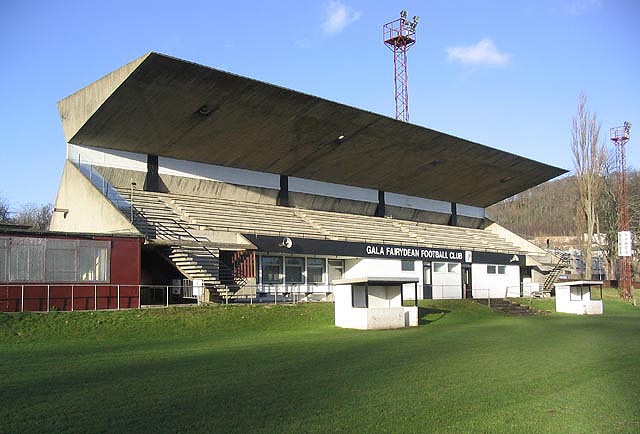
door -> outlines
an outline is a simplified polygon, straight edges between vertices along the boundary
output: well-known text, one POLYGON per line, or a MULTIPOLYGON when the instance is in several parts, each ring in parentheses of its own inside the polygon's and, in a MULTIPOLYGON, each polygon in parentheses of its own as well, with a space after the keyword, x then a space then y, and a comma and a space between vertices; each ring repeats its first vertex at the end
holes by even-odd
POLYGON ((463 294, 463 298, 469 299, 473 298, 472 285, 472 281, 471 264, 463 264, 462 281, 463 294))
POLYGON ((432 299, 433 297, 432 289, 431 270, 431 262, 423 262, 423 299, 432 299))

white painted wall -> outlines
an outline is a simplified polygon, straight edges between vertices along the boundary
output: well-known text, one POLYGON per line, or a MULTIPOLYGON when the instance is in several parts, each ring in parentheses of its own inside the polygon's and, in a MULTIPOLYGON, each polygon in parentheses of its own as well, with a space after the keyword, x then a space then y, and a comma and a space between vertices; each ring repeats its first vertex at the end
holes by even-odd
MULTIPOLYGON (((432 293, 433 299, 462 299, 462 264, 456 263, 456 272, 442 272, 436 271, 436 263, 443 263, 439 261, 434 261, 432 264, 432 293)), ((447 270, 450 263, 444 263, 447 270)))
POLYGON ((478 218, 486 218, 486 212, 485 208, 478 207, 467 205, 461 204, 457 204, 456 210, 458 215, 463 216, 478 218))
POLYGON ((520 297, 520 270, 518 265, 505 265, 505 275, 497 274, 491 274, 487 273, 487 264, 472 264, 472 285, 474 298, 486 298, 489 296, 493 298, 516 297, 520 297))
MULTIPOLYGON (((162 157, 158 157, 159 174, 163 174, 198 179, 203 179, 247 186, 275 189, 280 189, 280 180, 279 175, 201 163, 162 157)), ((143 154, 92 147, 67 144, 67 159, 77 163, 79 161, 83 164, 88 164, 147 172, 147 156, 143 154)))
MULTIPOLYGON (((422 288, 423 282, 422 261, 414 261, 414 271, 402 271, 401 260, 391 259, 366 258, 362 259, 345 260, 345 279, 371 276, 380 277, 407 277, 418 278, 417 289, 417 295, 418 299, 423 299, 423 292, 422 288)), ((413 300, 415 296, 414 283, 403 285, 403 296, 405 300, 413 300)))
MULTIPOLYGON (((248 170, 163 157, 158 157, 159 174, 163 174, 183 177, 216 181, 246 186, 274 189, 280 189, 280 175, 248 170)), ((127 169, 146 172, 147 166, 147 156, 143 154, 95 147, 67 144, 67 159, 87 164, 127 169)), ((295 192, 374 203, 378 203, 378 191, 373 189, 331 183, 294 177, 289 177, 289 190, 295 192)), ((448 214, 452 211, 450 202, 386 192, 385 201, 388 205, 448 214)), ((457 204, 458 215, 485 218, 485 209, 461 204, 457 204)))
POLYGON ((392 329, 418 325, 418 310, 416 306, 404 307, 400 306, 400 294, 396 287, 373 286, 369 287, 369 308, 352 308, 351 285, 337 285, 334 289, 335 305, 335 325, 339 327, 359 329, 392 329))
POLYGON ((280 189, 280 179, 279 175, 248 170, 188 161, 162 157, 159 157, 159 174, 163 174, 224 182, 233 184, 263 188, 276 189, 280 189))
POLYGON ((557 284, 555 285, 556 311, 558 312, 569 313, 581 315, 588 314, 603 314, 603 304, 602 300, 591 300, 591 294, 585 286, 582 290, 584 292, 581 297, 581 286, 574 286, 557 284))
POLYGON ((415 277, 419 279, 419 285, 421 285, 422 279, 422 261, 414 261, 414 271, 402 271, 401 260, 391 259, 367 258, 361 259, 345 260, 345 279, 355 278, 367 276, 384 277, 415 277))
POLYGON ((77 163, 119 168, 127 169, 146 172, 147 168, 146 155, 137 153, 99 148, 86 146, 80 146, 72 144, 67 144, 67 159, 77 164, 77 163))
POLYGON ((367 308, 356 309, 352 308, 351 293, 351 285, 338 285, 334 287, 334 299, 335 325, 339 327, 359 329, 367 329, 367 308))
POLYGON ((353 200, 375 203, 378 203, 378 194, 377 190, 318 181, 294 177, 289 177, 289 191, 295 192, 353 200))
POLYGON ((449 214, 451 213, 451 205, 449 202, 411 196, 388 192, 385 192, 385 204, 393 206, 423 210, 449 214))

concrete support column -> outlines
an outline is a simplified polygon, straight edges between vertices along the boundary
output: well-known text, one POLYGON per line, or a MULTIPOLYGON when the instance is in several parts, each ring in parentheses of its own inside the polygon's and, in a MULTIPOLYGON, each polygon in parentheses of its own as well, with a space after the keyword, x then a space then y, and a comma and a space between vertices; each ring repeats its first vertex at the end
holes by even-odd
POLYGON ((281 206, 290 207, 289 194, 289 190, 288 175, 280 175, 280 188, 277 199, 277 205, 281 206))
POLYGON ((450 226, 456 226, 458 225, 457 220, 457 204, 453 202, 451 204, 451 215, 448 224, 450 226))
POLYGON ((158 155, 147 155, 147 173, 145 178, 144 187, 144 191, 155 192, 160 192, 160 180, 158 170, 158 155))
POLYGON ((375 216, 378 217, 384 217, 386 214, 385 193, 384 191, 380 190, 378 192, 378 204, 375 212, 375 216))

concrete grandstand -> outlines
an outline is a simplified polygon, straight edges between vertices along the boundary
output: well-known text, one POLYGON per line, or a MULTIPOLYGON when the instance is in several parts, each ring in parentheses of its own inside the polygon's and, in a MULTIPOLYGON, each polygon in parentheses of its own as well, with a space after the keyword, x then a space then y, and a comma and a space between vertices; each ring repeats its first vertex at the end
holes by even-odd
MULTIPOLYGON (((446 298, 522 296, 537 282, 542 284, 554 261, 546 252, 491 221, 484 208, 567 171, 444 133, 157 53, 149 53, 118 69, 59 102, 58 106, 67 143, 67 158, 56 201, 52 222, 51 231, 142 236, 143 242, 139 285, 183 282, 183 293, 204 302, 243 296, 255 297, 294 293, 310 298, 331 297, 333 281, 371 277, 418 279, 418 298, 446 298)), ((404 298, 414 296, 413 286, 404 298)))

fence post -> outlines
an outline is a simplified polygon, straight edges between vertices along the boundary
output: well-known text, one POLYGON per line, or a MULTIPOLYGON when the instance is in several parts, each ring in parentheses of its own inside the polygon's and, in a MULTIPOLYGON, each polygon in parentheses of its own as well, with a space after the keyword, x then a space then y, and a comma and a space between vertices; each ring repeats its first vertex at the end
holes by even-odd
POLYGON ((94 311, 97 311, 97 286, 98 285, 94 284, 94 311))
POLYGON ((138 285, 138 298, 139 302, 138 309, 141 309, 141 285, 138 285))
POLYGON ((24 285, 25 284, 21 285, 21 312, 24 312, 24 285))
POLYGON ((118 284, 117 287, 117 310, 120 310, 120 284, 118 284))
POLYGON ((277 304, 277 298, 278 290, 278 286, 276 283, 275 287, 274 304, 274 305, 277 304))
POLYGON ((170 306, 169 305, 169 286, 167 286, 166 289, 166 307, 170 306))
POLYGON ((47 312, 49 312, 50 308, 50 286, 51 285, 47 284, 47 312))
POLYGON ((74 286, 72 283, 71 288, 71 310, 73 313, 74 309, 74 286))

